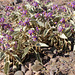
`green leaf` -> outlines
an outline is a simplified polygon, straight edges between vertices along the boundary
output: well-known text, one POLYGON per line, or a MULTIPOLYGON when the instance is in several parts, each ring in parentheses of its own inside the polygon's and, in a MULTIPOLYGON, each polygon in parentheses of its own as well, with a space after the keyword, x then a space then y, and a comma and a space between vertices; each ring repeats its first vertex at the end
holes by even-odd
POLYGON ((3 52, 0 52, 0 60, 2 60, 4 56, 5 56, 3 52))
POLYGON ((68 37, 70 37, 72 34, 72 32, 69 32, 65 35, 68 37))
POLYGON ((17 31, 15 31, 11 34, 13 35, 11 36, 16 35, 20 32, 17 31))
POLYGON ((68 29, 67 27, 64 31, 64 33, 67 33, 71 31, 70 26, 68 29))
POLYGON ((26 57, 25 56, 29 51, 29 47, 26 47, 24 50, 24 55, 23 53, 22 58, 26 57))
POLYGON ((47 35, 50 30, 51 29, 45 29, 43 33, 44 37, 47 36, 47 35))
POLYGON ((51 43, 51 47, 54 43, 54 38, 52 38, 51 41, 50 45, 51 43))
POLYGON ((50 39, 54 38, 55 35, 54 34, 50 34, 50 38, 49 36, 48 40, 52 40, 50 39))
POLYGON ((60 17, 55 17, 53 21, 56 22, 57 22, 62 18, 60 17))
POLYGON ((13 54, 14 58, 18 61, 21 62, 21 60, 18 56, 13 54))
POLYGON ((9 62, 6 62, 4 67, 4 71, 6 75, 8 75, 9 71, 9 62))
POLYGON ((36 57, 38 61, 42 63, 42 60, 40 56, 39 52, 36 52, 36 57))
POLYGON ((73 34, 72 33, 70 28, 66 28, 64 32, 64 34, 68 37, 69 37, 73 34))

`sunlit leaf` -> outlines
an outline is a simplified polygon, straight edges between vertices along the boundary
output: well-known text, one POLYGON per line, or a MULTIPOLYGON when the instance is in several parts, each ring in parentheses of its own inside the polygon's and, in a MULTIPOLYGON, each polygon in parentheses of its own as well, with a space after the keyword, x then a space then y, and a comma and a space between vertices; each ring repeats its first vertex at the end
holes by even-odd
POLYGON ((37 43, 36 46, 39 47, 49 47, 47 44, 43 43, 37 43))
POLYGON ((59 37, 63 39, 67 39, 68 38, 64 35, 66 34, 61 34, 59 37))

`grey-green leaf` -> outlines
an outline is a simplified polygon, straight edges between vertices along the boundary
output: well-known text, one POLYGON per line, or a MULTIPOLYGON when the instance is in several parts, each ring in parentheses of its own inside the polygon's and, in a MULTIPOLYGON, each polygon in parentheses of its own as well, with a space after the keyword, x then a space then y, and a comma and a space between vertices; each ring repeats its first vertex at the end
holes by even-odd
POLYGON ((51 29, 45 29, 43 33, 44 37, 47 35, 50 30, 51 29))
POLYGON ((0 60, 2 60, 4 56, 4 53, 2 52, 0 52, 0 60))
POLYGON ((29 51, 29 47, 26 47, 24 50, 24 55, 23 53, 22 58, 26 57, 25 56, 29 51))
POLYGON ((8 75, 9 69, 9 62, 6 62, 4 67, 4 71, 6 75, 8 75))
POLYGON ((13 56, 17 61, 21 62, 21 60, 18 56, 13 54, 13 56))

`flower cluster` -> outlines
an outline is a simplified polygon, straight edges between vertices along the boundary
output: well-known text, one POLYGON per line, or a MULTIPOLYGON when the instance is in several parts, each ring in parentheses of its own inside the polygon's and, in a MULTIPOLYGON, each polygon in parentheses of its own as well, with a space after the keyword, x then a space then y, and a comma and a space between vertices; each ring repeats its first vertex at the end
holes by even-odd
POLYGON ((53 18, 53 13, 49 12, 50 13, 46 13, 44 10, 43 14, 45 18, 53 18))
POLYGON ((61 23, 65 23, 66 22, 64 18, 63 17, 60 21, 61 23))
POLYGON ((5 35, 7 36, 5 36, 7 40, 11 40, 12 38, 12 36, 7 34, 5 35))
POLYGON ((32 35, 35 31, 36 30, 34 30, 29 30, 28 32, 31 37, 32 35))
POLYGON ((36 13, 38 14, 35 14, 35 18, 36 18, 40 17, 40 13, 36 13))
POLYGON ((53 5, 51 9, 53 10, 51 11, 53 11, 57 10, 58 12, 61 11, 66 12, 68 10, 64 7, 66 6, 63 6, 53 5))
POLYGON ((69 2, 68 5, 75 9, 75 1, 71 2, 69 2))
POLYGON ((24 22, 23 21, 19 21, 19 23, 18 24, 22 26, 30 25, 29 21, 30 23, 30 18, 26 18, 24 22))
POLYGON ((0 48, 4 51, 10 48, 10 46, 7 42, 7 44, 1 45, 0 48))
POLYGON ((54 10, 58 8, 58 5, 53 5, 52 8, 52 10, 54 10))
POLYGON ((7 30, 5 29, 11 28, 11 25, 7 24, 2 24, 1 27, 2 25, 2 29, 7 30))
POLYGON ((33 41, 37 41, 37 36, 34 35, 35 31, 36 30, 29 30, 28 33, 31 37, 32 36, 33 41))
POLYGON ((24 15, 28 14, 27 13, 27 10, 23 10, 22 13, 24 15))
POLYGON ((61 32, 65 30, 66 28, 70 27, 71 31, 73 30, 73 26, 69 24, 66 23, 58 26, 58 31, 61 32))
POLYGON ((34 1, 32 4, 33 6, 38 7, 40 5, 38 3, 34 1))
MULTIPOLYGON (((0 36, 1 34, 0 39, 0 49, 1 49, 4 51, 2 52, 9 51, 9 49, 12 49, 13 50, 13 54, 17 55, 21 54, 20 59, 22 55, 25 50, 26 46, 27 47, 30 49, 27 52, 30 50, 31 52, 31 49, 29 48, 35 49, 31 47, 35 44, 36 47, 36 44, 40 42, 40 43, 44 43, 49 45, 50 48, 50 46, 53 47, 51 46, 55 47, 54 46, 58 49, 59 48, 61 48, 61 39, 62 41, 61 37, 58 37, 62 34, 65 34, 65 36, 70 37, 75 37, 73 36, 74 34, 74 22, 71 21, 74 21, 73 16, 73 14, 70 15, 70 14, 71 13, 66 10, 70 8, 69 6, 73 7, 71 8, 75 8, 75 1, 74 1, 70 3, 67 4, 69 5, 68 7, 67 5, 63 6, 65 5, 60 6, 56 4, 50 5, 50 0, 41 0, 37 1, 33 0, 26 0, 25 3, 21 4, 21 6, 16 6, 18 7, 12 6, 6 6, 4 10, 3 8, 3 12, 4 12, 0 18, 0 36), (43 3, 44 2, 46 3, 43 3)), ((63 42, 65 44, 64 42, 66 41, 68 44, 68 39, 63 42)), ((74 11, 73 9, 71 10, 74 11)), ((64 47, 63 44, 62 46, 64 47)), ((64 49, 63 47, 62 49, 64 49)))
POLYGON ((59 27, 58 25, 58 31, 61 32, 65 29, 60 25, 59 27))
POLYGON ((37 36, 35 36, 36 32, 39 32, 39 27, 36 27, 36 31, 34 30, 28 30, 28 34, 30 35, 33 40, 33 41, 37 41, 37 36))
POLYGON ((6 6, 5 9, 7 11, 14 10, 14 8, 10 6, 6 6))

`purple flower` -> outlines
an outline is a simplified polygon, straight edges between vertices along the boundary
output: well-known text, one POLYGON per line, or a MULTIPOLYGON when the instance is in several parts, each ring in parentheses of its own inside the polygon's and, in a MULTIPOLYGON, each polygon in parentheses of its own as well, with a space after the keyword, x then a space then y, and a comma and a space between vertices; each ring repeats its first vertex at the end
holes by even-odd
POLYGON ((74 30, 73 26, 70 26, 72 32, 74 30))
POLYGON ((2 22, 3 23, 5 19, 2 17, 1 19, 0 17, 0 22, 2 22))
POLYGON ((12 7, 9 8, 12 10, 14 10, 14 8, 12 7))
POLYGON ((63 17, 60 21, 61 23, 65 23, 65 19, 63 17))
POLYGON ((10 46, 8 43, 7 43, 5 46, 5 50, 11 47, 10 46))
POLYGON ((27 21, 23 22, 23 26, 26 26, 26 22, 27 21))
POLYGON ((39 29, 40 28, 36 27, 36 31, 39 31, 39 29))
POLYGON ((9 6, 6 6, 5 8, 6 12, 9 8, 9 6))
POLYGON ((17 44, 18 45, 16 40, 14 46, 16 48, 17 48, 17 44))
POLYGON ((60 7, 58 7, 57 10, 58 12, 60 9, 60 7))
POLYGON ((63 10, 65 13, 67 11, 65 7, 63 10))
POLYGON ((32 5, 36 7, 40 5, 38 3, 34 1, 32 5))
POLYGON ((0 38, 0 43, 3 44, 4 43, 3 38, 0 38))
POLYGON ((10 14, 10 12, 7 12, 6 15, 9 16, 10 14))
POLYGON ((61 26, 59 26, 58 29, 59 32, 62 32, 63 31, 63 27, 61 26))
POLYGON ((14 8, 9 6, 6 6, 5 10, 7 11, 8 10, 14 10, 14 8))
POLYGON ((53 5, 52 8, 52 10, 54 10, 59 6, 57 5, 53 5))
POLYGON ((24 21, 25 25, 30 25, 29 21, 25 21, 25 23, 24 21))
POLYGON ((72 8, 75 8, 75 5, 73 4, 72 3, 72 8))
POLYGON ((37 41, 37 37, 35 36, 32 37, 33 41, 37 41))
POLYGON ((8 29, 12 32, 14 32, 14 28, 12 28, 8 29))
POLYGON ((31 19, 32 18, 28 18, 28 17, 24 20, 29 22, 31 19))
POLYGON ((75 1, 74 1, 70 3, 70 6, 73 8, 75 8, 75 1))
POLYGON ((4 33, 1 34, 4 36, 6 36, 6 34, 4 33))
POLYGON ((7 24, 3 24, 1 25, 3 30, 4 28, 6 31, 7 27, 7 24))
POLYGON ((49 12, 48 14, 48 18, 49 17, 53 18, 53 13, 49 12))
POLYGON ((35 19, 36 18, 40 17, 40 13, 38 13, 35 15, 35 19))
POLYGON ((54 22, 55 26, 57 23, 58 22, 54 22))
POLYGON ((41 14, 45 15, 46 13, 46 11, 45 11, 41 14))
POLYGON ((7 28, 11 28, 11 25, 7 24, 2 24, 2 28, 6 30, 7 28))
POLYGON ((19 21, 19 23, 18 24, 23 26, 23 21, 19 21))
POLYGON ((64 24, 62 25, 64 29, 65 28, 69 27, 69 24, 64 24))
POLYGON ((19 5, 17 8, 18 10, 22 8, 20 7, 19 5))
POLYGON ((25 0, 28 2, 32 2, 34 0, 25 0))
POLYGON ((63 6, 62 6, 59 8, 65 12, 67 11, 65 7, 63 6))
POLYGON ((24 15, 26 15, 28 13, 27 10, 23 10, 22 13, 24 15))
POLYGON ((35 31, 36 30, 34 30, 29 30, 28 32, 31 37, 32 35, 35 31))
POLYGON ((12 38, 12 36, 11 36, 7 34, 6 33, 6 38, 9 40, 13 39, 12 38))
POLYGON ((11 28, 12 25, 7 24, 7 28, 11 28))
POLYGON ((69 5, 70 5, 70 2, 66 3, 69 5))
POLYGON ((46 14, 45 12, 44 17, 47 18, 49 17, 47 12, 46 14))
POLYGON ((26 18, 24 22, 23 21, 23 26, 30 25, 29 20, 30 22, 30 18, 26 18))

